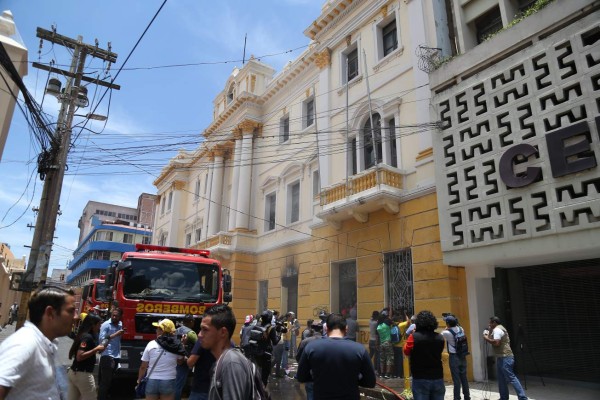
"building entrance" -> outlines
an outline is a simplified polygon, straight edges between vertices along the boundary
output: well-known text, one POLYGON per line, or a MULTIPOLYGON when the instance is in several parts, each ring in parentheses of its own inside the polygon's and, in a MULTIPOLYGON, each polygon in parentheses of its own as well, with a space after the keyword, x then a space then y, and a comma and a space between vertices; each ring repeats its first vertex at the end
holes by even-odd
POLYGON ((512 348, 515 355, 518 373, 528 375, 587 382, 598 384, 600 375, 600 347, 597 342, 600 328, 600 259, 585 260, 508 269, 497 269, 493 282, 495 311, 505 323, 510 335, 512 348))

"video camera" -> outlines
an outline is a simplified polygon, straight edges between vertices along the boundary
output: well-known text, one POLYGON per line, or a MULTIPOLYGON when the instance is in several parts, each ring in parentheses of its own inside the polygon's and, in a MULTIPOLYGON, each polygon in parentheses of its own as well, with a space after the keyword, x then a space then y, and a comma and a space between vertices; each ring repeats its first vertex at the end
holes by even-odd
POLYGON ((287 333, 288 331, 284 320, 282 319, 277 319, 275 322, 275 328, 278 333, 287 333))

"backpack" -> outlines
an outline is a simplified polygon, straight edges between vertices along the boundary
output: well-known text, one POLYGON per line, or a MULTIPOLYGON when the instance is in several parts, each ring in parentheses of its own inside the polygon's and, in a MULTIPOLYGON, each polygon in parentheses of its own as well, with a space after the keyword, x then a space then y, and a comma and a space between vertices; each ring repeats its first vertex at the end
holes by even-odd
POLYGON ((269 346, 270 342, 269 337, 271 326, 265 327, 257 324, 248 332, 248 338, 247 343, 244 344, 243 351, 246 356, 258 355, 262 355, 269 351, 269 346))
POLYGON ((455 342, 455 348, 457 356, 465 356, 469 354, 468 344, 466 336, 462 327, 458 327, 459 331, 458 334, 451 329, 446 329, 451 333, 454 338, 455 342))
POLYGON ((397 325, 393 325, 391 328, 390 333, 391 341, 394 345, 395 344, 400 342, 400 333, 399 329, 397 325))
POLYGON ((225 351, 216 363, 214 372, 211 381, 210 393, 215 392, 218 399, 223 399, 222 390, 221 373, 222 369, 221 369, 223 357, 228 354, 233 357, 237 357, 243 365, 247 366, 249 374, 252 378, 252 396, 249 400, 271 400, 270 394, 266 389, 263 384, 260 371, 253 362, 249 361, 242 353, 238 347, 225 351))

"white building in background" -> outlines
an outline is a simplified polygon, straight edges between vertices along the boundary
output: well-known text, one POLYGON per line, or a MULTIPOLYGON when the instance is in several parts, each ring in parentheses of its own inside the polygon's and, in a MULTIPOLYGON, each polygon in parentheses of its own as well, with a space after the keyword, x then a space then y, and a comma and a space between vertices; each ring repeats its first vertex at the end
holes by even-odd
MULTIPOLYGON (((28 71, 28 51, 21 38, 15 25, 11 11, 5 10, 0 17, 0 42, 9 59, 12 60, 13 66, 16 71, 21 78, 27 75, 28 71)), ((14 111, 16 102, 15 97, 19 96, 20 89, 7 72, 7 68, 0 66, 0 68, 5 79, 0 79, 0 161, 2 157, 14 111)))

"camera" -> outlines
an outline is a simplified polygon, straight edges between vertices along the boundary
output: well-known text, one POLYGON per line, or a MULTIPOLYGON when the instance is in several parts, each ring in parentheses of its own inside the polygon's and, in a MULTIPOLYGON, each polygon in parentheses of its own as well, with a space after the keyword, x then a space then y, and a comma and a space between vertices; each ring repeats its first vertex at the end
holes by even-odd
POLYGON ((285 324, 282 320, 276 320, 275 323, 275 328, 277 332, 282 333, 287 333, 288 330, 285 324))

